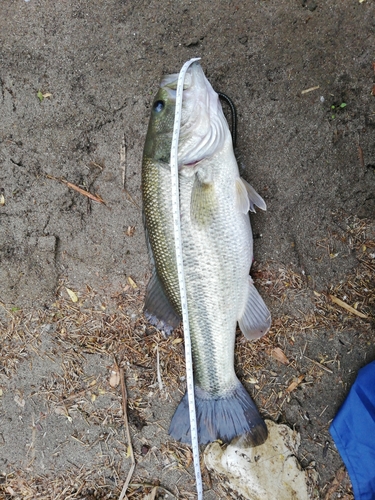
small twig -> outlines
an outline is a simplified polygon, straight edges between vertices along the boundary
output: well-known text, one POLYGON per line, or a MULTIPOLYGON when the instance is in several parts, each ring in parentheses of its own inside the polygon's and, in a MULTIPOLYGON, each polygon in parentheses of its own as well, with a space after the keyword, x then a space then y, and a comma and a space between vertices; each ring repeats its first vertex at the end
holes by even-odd
POLYGON ((60 403, 64 403, 65 402, 73 399, 73 400, 79 397, 84 395, 87 391, 91 389, 93 387, 88 387, 84 389, 60 399, 60 403))
POLYGON ((162 391, 163 391, 163 384, 161 376, 160 367, 160 361, 159 348, 158 344, 156 344, 157 362, 157 378, 159 386, 159 390, 162 391))
POLYGON ((28 456, 30 451, 31 450, 32 450, 31 455, 31 459, 34 460, 35 456, 35 447, 36 433, 35 418, 33 413, 32 416, 32 435, 31 442, 27 451, 26 456, 28 456))
POLYGON ((120 495, 119 500, 124 500, 122 499, 127 498, 126 493, 128 487, 135 468, 135 461, 133 449, 131 441, 127 412, 127 393, 125 384, 124 373, 124 369, 120 367, 120 374, 122 394, 122 404, 124 421, 126 432, 128 444, 128 448, 130 451, 131 462, 131 467, 129 471, 128 475, 123 487, 120 495))
POLYGON ((301 93, 302 95, 318 89, 321 87, 319 86, 316 86, 309 88, 301 91, 301 93))
POLYGON ((120 149, 120 169, 122 173, 122 182, 123 188, 129 199, 138 209, 140 208, 138 204, 133 198, 129 192, 126 187, 126 181, 127 163, 126 159, 127 155, 127 146, 125 134, 124 134, 120 149))
POLYGON ((158 487, 156 485, 152 490, 149 496, 149 500, 155 500, 158 487))
POLYGON ((126 189, 126 160, 127 146, 126 141, 125 134, 124 134, 120 150, 120 167, 122 174, 122 184, 124 189, 126 189))
MULTIPOLYGON (((156 486, 150 483, 131 483, 130 486, 135 488, 144 487, 154 487, 156 486)), ((165 493, 173 497, 173 498, 177 498, 171 491, 159 485, 159 486, 156 487, 161 490, 165 493)))
POLYGON ((320 418, 324 413, 325 412, 329 405, 326 405, 325 407, 319 415, 320 418))
POLYGON ((345 309, 351 313, 363 319, 367 319, 367 315, 364 314, 360 312, 343 301, 335 296, 331 295, 329 295, 330 298, 332 302, 336 304, 345 309))
POLYGON ((1 305, 7 314, 9 314, 14 320, 14 315, 8 310, 5 303, 1 300, 0 301, 0 307, 1 305))
POLYGON ((95 195, 94 195, 87 191, 77 186, 62 178, 59 178, 46 174, 46 177, 53 180, 56 180, 66 185, 70 188, 74 190, 96 202, 106 205, 106 204, 103 199, 95 195))
POLYGON ((304 358, 308 360, 321 368, 332 375, 333 371, 322 364, 304 355, 304 358))
POLYGON ((358 150, 358 156, 360 163, 361 167, 364 169, 365 167, 364 156, 362 147, 358 144, 357 146, 358 150))
POLYGON ((375 267, 373 267, 364 260, 360 259, 358 259, 359 262, 363 264, 363 265, 369 269, 371 270, 369 271, 375 272, 375 267))
POLYGON ((139 209, 140 209, 140 206, 139 205, 130 194, 127 189, 125 189, 125 193, 126 193, 130 201, 139 209))

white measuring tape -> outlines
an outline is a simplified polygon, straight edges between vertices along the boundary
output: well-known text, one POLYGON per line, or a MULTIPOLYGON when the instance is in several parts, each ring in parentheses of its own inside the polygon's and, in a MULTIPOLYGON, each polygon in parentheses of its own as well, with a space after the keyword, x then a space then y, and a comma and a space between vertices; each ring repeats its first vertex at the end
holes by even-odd
POLYGON ((173 133, 170 159, 171 173, 172 201, 172 207, 174 227, 175 244, 177 267, 181 301, 181 305, 184 331, 186 370, 187 389, 189 408, 190 427, 195 475, 196 479, 196 487, 199 500, 203 500, 203 490, 200 466, 199 453, 199 447, 195 405, 194 390, 193 367, 188 312, 187 298, 183 264, 179 196, 178 163, 178 148, 182 107, 183 89, 185 75, 187 70, 192 63, 201 58, 193 58, 186 62, 181 69, 178 78, 178 82, 176 94, 176 102, 173 133))

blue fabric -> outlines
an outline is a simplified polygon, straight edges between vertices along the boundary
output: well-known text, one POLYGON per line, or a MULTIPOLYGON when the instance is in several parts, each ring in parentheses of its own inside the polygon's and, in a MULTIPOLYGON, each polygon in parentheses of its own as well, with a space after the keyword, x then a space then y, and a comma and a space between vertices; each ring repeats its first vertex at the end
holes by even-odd
POLYGON ((352 483, 355 500, 375 500, 375 360, 360 370, 347 398, 330 426, 330 432, 349 473, 352 483))

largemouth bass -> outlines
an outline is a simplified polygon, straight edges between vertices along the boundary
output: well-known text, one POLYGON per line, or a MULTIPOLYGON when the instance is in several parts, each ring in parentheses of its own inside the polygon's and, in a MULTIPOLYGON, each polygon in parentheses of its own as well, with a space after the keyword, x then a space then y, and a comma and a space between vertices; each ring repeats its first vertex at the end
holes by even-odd
MULTIPOLYGON (((218 96, 206 78, 199 63, 194 62, 185 77, 178 155, 181 225, 183 256, 193 357, 195 396, 199 442, 203 444, 219 439, 227 442, 238 435, 253 447, 263 443, 267 436, 266 426, 251 398, 236 376, 234 369, 235 334, 237 322, 247 338, 254 339, 264 335, 271 326, 270 313, 255 287, 249 274, 253 256, 253 242, 248 212, 256 206, 266 210, 265 202, 248 183, 241 179, 233 150, 231 135, 218 96)), ((145 314, 152 323, 169 334, 181 322, 181 305, 175 254, 171 191, 170 155, 178 74, 163 77, 153 103, 143 156, 142 181, 144 221, 152 269, 152 275, 146 293, 145 314)), ((185 394, 172 419, 169 434, 181 442, 191 442, 187 393, 185 394)))

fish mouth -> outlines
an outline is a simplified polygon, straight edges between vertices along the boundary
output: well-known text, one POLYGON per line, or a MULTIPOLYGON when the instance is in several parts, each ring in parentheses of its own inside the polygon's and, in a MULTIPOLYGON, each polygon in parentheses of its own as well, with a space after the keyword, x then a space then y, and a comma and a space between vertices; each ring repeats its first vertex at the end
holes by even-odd
MULTIPOLYGON (((230 132, 225 118, 222 109, 218 94, 214 90, 204 73, 200 64, 196 61, 188 69, 184 80, 180 135, 178 157, 179 170, 183 170, 185 166, 189 170, 193 169, 205 159, 212 156, 222 148, 230 132)), ((165 75, 161 82, 161 86, 166 88, 170 97, 175 101, 178 78, 178 74, 165 75)))
MULTIPOLYGON (((177 89, 178 79, 179 77, 179 73, 174 73, 172 74, 164 75, 160 83, 160 87, 165 88, 163 87, 167 87, 172 90, 176 91, 177 89)), ((191 73, 192 67, 197 63, 193 63, 188 69, 186 74, 185 75, 184 80, 184 84, 183 88, 184 90, 190 88, 190 87, 192 83, 192 77, 191 73)))
POLYGON ((197 166, 199 164, 204 160, 204 158, 200 158, 200 159, 187 163, 182 163, 184 164, 179 165, 179 170, 183 169, 184 167, 193 168, 197 166))

